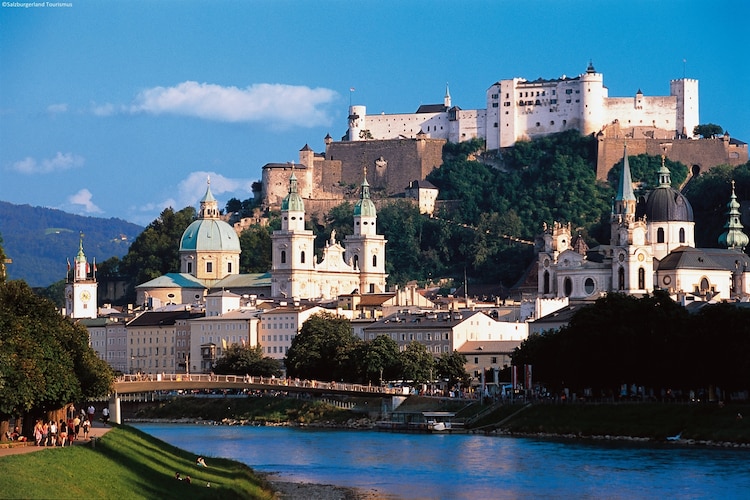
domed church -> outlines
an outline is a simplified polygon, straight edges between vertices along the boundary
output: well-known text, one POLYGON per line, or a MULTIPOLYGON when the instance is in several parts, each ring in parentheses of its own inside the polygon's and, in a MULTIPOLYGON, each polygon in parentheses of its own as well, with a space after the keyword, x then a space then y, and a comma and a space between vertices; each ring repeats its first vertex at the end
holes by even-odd
POLYGON ((208 179, 206 192, 200 203, 198 218, 189 225, 184 232, 180 241, 179 253, 180 259, 180 272, 191 275, 205 282, 209 285, 230 275, 239 273, 239 258, 241 251, 238 235, 230 225, 221 219, 217 201, 213 196, 210 189, 210 179, 208 179))
POLYGON ((609 291, 643 296, 657 289, 663 289, 684 302, 693 301, 749 300, 750 296, 750 258, 743 252, 749 238, 744 234, 733 182, 727 213, 728 220, 719 239, 720 248, 695 249, 693 209, 685 196, 671 186, 670 170, 663 163, 658 173, 658 186, 645 197, 635 200, 626 146, 617 194, 612 207, 610 244, 589 249, 580 235, 573 235, 570 224, 553 223, 552 227, 544 226, 543 249, 538 256, 538 296, 545 298, 568 298, 572 301, 593 301, 609 291))

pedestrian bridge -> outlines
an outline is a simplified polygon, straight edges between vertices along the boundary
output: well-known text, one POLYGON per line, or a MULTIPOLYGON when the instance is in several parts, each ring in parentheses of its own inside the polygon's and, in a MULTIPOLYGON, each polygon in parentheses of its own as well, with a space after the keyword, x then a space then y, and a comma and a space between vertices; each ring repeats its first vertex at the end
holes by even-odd
POLYGON ((291 393, 346 395, 364 397, 375 397, 404 395, 404 388, 396 388, 335 382, 254 376, 199 374, 170 374, 163 373, 149 375, 139 374, 118 376, 114 383, 114 391, 109 402, 111 419, 117 423, 121 423, 121 394, 150 393, 158 391, 169 391, 216 390, 231 389, 255 391, 273 391, 291 393))

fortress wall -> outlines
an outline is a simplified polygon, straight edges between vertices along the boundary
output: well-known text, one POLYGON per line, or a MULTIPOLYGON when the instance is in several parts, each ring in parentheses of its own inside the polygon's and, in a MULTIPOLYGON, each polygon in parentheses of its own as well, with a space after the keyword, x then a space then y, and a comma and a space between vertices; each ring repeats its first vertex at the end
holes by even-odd
POLYGON ((605 100, 604 117, 606 123, 617 121, 624 127, 633 127, 637 126, 652 127, 672 131, 677 129, 677 99, 673 96, 643 96, 637 101, 636 97, 626 98, 609 98, 605 100))
POLYGON ((610 138, 601 138, 598 142, 597 179, 606 180, 609 169, 622 159, 624 145, 627 143, 628 155, 633 156, 644 154, 659 156, 663 154, 672 161, 678 161, 686 165, 691 171, 696 165, 701 174, 715 166, 726 164, 737 166, 748 162, 748 148, 736 147, 721 138, 696 140, 688 139, 676 139, 628 137, 624 134, 618 137, 610 138))
POLYGON ((411 181, 423 179, 430 172, 442 164, 442 148, 446 141, 441 139, 404 139, 400 140, 376 140, 345 142, 333 142, 327 146, 326 155, 327 161, 341 161, 341 184, 360 186, 363 179, 364 168, 367 167, 367 179, 372 189, 384 191, 386 195, 401 194, 411 181))

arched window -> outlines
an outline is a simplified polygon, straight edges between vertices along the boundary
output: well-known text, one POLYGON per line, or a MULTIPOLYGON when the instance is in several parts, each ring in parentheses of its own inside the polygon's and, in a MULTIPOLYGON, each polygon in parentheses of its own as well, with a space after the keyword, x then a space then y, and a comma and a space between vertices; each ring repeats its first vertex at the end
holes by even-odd
POLYGON ((625 288, 625 274, 624 269, 623 267, 619 267, 618 272, 618 290, 624 290, 625 288))
POLYGON ((567 277, 566 277, 564 281, 564 293, 567 297, 571 296, 572 292, 572 282, 571 278, 567 277))
POLYGON ((281 263, 284 264, 286 263, 286 252, 287 251, 283 250, 281 252, 281 263))
POLYGON ((657 231, 657 243, 664 243, 665 241, 665 236, 664 229, 662 228, 658 228, 657 231))
POLYGON ((684 228, 680 228, 679 233, 679 242, 681 243, 685 243, 686 241, 685 234, 685 230, 684 228))
POLYGON ((373 255, 372 258, 372 264, 373 268, 377 267, 377 255, 373 255))
POLYGON ((645 269, 641 266, 638 270, 638 288, 642 290, 643 289, 645 289, 645 269))
POLYGON ((355 254, 353 258, 353 265, 354 269, 358 269, 359 268, 358 261, 358 255, 355 254))
POLYGON ((305 262, 305 251, 302 251, 300 255, 300 261, 303 265, 305 262))
POLYGON ((704 277, 704 278, 701 279, 700 284, 700 290, 703 294, 704 293, 710 290, 710 285, 708 279, 704 277))
POLYGON ((543 293, 545 294, 549 294, 550 292, 550 276, 549 271, 544 270, 543 281, 543 293))

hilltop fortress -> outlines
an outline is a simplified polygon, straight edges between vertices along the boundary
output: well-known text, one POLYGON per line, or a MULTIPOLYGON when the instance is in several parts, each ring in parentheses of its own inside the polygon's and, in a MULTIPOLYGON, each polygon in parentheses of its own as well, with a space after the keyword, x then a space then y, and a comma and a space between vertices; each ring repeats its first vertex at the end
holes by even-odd
POLYGON ((573 129, 598 138, 597 178, 605 179, 610 168, 619 160, 625 143, 630 154, 666 155, 669 159, 686 164, 694 175, 720 164, 740 165, 748 161, 748 144, 726 136, 711 140, 697 140, 693 135, 694 127, 700 124, 698 80, 685 78, 671 80, 669 96, 645 96, 640 89, 631 97, 609 97, 603 76, 590 63, 585 72, 575 77, 528 81, 522 78, 500 80, 486 89, 486 109, 465 110, 453 105, 447 87, 442 104, 421 105, 415 113, 368 115, 365 105, 350 105, 347 132, 340 142, 334 142, 330 135, 325 138, 325 154, 316 154, 306 145, 300 152, 299 164, 268 164, 263 167, 264 206, 276 207, 286 195, 291 167, 298 169, 300 195, 311 201, 310 212, 325 211, 345 199, 353 199, 364 168, 371 172, 370 180, 374 199, 403 194, 412 181, 420 181, 442 162, 442 146, 447 141, 456 143, 478 138, 485 140, 488 151, 511 147, 519 140, 528 140, 573 129))

